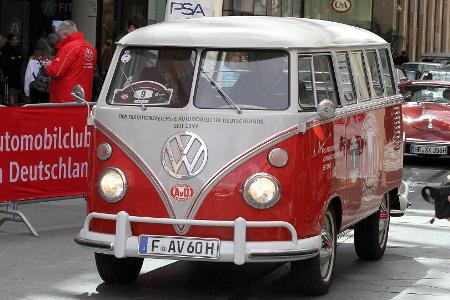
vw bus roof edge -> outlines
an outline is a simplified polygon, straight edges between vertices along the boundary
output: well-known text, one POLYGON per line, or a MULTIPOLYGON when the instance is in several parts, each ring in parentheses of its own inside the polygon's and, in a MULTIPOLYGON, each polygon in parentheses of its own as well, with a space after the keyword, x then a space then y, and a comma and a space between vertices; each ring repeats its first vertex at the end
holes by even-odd
POLYGON ((348 25, 328 21, 302 18, 291 18, 256 16, 228 16, 226 17, 206 17, 160 23, 135 30, 121 39, 118 44, 126 46, 184 47, 203 48, 242 48, 281 49, 302 48, 306 49, 329 48, 346 48, 362 46, 385 46, 389 44, 377 35, 366 30, 348 25))

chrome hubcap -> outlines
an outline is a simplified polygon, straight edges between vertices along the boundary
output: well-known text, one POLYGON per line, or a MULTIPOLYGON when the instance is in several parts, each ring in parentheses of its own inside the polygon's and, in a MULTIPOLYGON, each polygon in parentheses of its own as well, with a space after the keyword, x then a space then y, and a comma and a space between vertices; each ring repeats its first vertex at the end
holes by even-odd
POLYGON ((380 212, 379 221, 379 242, 380 246, 383 246, 386 240, 387 236, 387 230, 389 223, 390 218, 389 214, 389 210, 387 206, 387 200, 385 196, 380 206, 380 209, 379 214, 380 212))
POLYGON ((334 247, 333 230, 331 218, 329 214, 325 214, 324 227, 321 233, 322 243, 320 251, 320 269, 321 275, 323 279, 327 280, 331 273, 330 271, 334 257, 334 247))

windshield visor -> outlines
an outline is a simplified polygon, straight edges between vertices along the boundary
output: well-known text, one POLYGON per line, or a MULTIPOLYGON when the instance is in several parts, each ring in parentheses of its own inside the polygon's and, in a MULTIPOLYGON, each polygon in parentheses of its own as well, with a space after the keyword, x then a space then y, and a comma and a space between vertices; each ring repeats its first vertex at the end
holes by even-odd
POLYGON ((107 97, 107 103, 117 105, 183 107, 188 103, 192 84, 196 53, 191 49, 169 49, 171 48, 160 49, 126 48, 121 52, 110 88, 107 97))
POLYGON ((400 90, 404 98, 405 102, 426 102, 441 103, 445 103, 450 104, 450 87, 441 87, 419 86, 411 86, 400 90))
POLYGON ((237 105, 240 109, 267 110, 286 110, 289 106, 289 54, 284 51, 263 50, 265 51, 204 51, 202 55, 194 104, 197 108, 212 109, 236 109, 237 105))

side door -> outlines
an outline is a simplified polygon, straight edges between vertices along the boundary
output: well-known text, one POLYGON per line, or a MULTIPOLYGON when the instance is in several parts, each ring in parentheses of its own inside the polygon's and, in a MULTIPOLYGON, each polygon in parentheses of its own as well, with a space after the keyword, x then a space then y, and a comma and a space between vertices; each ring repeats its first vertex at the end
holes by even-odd
MULTIPOLYGON (((342 199, 342 194, 345 186, 343 183, 345 180, 345 151, 342 142, 345 138, 345 119, 334 119, 329 121, 325 120, 319 120, 320 125, 316 125, 308 132, 310 145, 312 156, 309 161, 315 165, 310 168, 315 173, 314 178, 318 179, 314 188, 314 197, 322 204, 332 195, 338 194, 342 199)), ((298 82, 299 104, 302 110, 306 112, 308 111, 315 112, 320 102, 326 99, 332 101, 337 108, 341 106, 337 85, 335 73, 334 61, 331 53, 313 53, 315 54, 300 55, 298 59, 299 72, 298 75, 298 82)))
MULTIPOLYGON (((370 102, 372 93, 369 82, 369 76, 366 69, 366 63, 363 51, 360 50, 348 52, 346 57, 350 63, 349 65, 353 79, 356 100, 348 106, 349 110, 353 112, 348 118, 346 126, 346 136, 347 148, 346 155, 347 159, 346 163, 347 167, 346 195, 349 200, 348 205, 348 212, 352 221, 357 220, 363 209, 362 177, 364 176, 362 171, 363 165, 363 154, 366 141, 363 133, 364 121, 367 114, 360 109, 366 104, 370 102)), ((345 54, 341 53, 337 55, 344 61, 345 54)))

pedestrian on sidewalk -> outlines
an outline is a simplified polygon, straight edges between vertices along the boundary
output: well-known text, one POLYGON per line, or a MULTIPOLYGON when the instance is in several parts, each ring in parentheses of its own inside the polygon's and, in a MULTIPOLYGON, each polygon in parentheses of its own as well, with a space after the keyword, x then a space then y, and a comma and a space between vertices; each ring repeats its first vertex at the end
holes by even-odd
POLYGON ((9 105, 17 105, 19 96, 21 94, 22 78, 21 73, 23 61, 23 56, 19 44, 20 40, 17 34, 11 33, 7 35, 7 42, 1 50, 3 59, 3 70, 4 74, 8 79, 8 95, 9 105))
POLYGON ((25 74, 24 83, 24 92, 27 97, 31 100, 31 103, 47 103, 49 100, 49 87, 47 86, 49 81, 48 77, 46 78, 41 78, 38 76, 45 77, 47 74, 39 73, 43 66, 50 61, 52 49, 48 44, 45 38, 41 38, 37 41, 33 55, 30 57, 25 74), (46 85, 44 86, 38 86, 38 82, 46 85))
POLYGON ((46 73, 51 77, 50 90, 50 102, 54 103, 73 102, 73 98, 71 94, 73 87, 78 84, 82 86, 85 92, 85 100, 90 101, 92 98, 92 91, 94 72, 97 58, 96 49, 85 40, 83 33, 78 31, 76 25, 73 21, 70 20, 61 22, 57 28, 56 31, 61 41, 55 46, 58 50, 57 54, 50 62, 46 64, 46 73))

